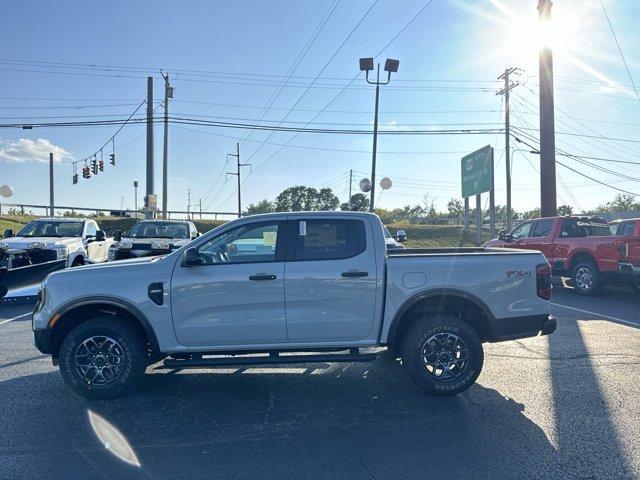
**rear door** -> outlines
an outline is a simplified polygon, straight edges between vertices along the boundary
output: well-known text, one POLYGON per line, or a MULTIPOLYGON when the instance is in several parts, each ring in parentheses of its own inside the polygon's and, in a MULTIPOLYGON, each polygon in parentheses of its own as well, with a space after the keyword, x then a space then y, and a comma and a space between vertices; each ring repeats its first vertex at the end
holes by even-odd
POLYGON ((334 342, 363 340, 370 334, 374 320, 378 272, 371 225, 367 218, 328 216, 324 218, 316 216, 289 221, 285 283, 285 300, 288 338, 292 342, 334 342))

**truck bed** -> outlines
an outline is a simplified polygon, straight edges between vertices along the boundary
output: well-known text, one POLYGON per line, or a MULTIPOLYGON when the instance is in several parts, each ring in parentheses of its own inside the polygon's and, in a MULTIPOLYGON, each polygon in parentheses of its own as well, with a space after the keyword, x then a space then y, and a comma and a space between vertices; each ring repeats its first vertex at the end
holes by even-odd
POLYGON ((508 254, 523 254, 538 253, 534 251, 521 249, 482 247, 449 247, 445 248, 412 248, 388 251, 386 256, 391 257, 414 256, 431 255, 485 255, 508 254))

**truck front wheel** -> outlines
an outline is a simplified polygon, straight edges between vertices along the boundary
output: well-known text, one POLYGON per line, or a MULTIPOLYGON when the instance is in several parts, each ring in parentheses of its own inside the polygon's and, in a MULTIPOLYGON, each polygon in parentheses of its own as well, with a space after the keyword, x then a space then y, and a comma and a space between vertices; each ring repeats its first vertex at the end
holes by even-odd
POLYGON ((86 321, 71 330, 62 343, 59 361, 61 374, 68 386, 77 393, 88 398, 111 398, 121 396, 131 391, 142 377, 146 368, 146 360, 143 340, 138 333, 125 324, 111 317, 101 317, 86 321))
POLYGON ((469 388, 476 380, 481 371, 484 357, 482 343, 476 332, 466 323, 450 315, 434 314, 416 321, 409 327, 403 336, 401 350, 402 362, 411 379, 428 393, 433 395, 448 396, 457 394, 469 388))

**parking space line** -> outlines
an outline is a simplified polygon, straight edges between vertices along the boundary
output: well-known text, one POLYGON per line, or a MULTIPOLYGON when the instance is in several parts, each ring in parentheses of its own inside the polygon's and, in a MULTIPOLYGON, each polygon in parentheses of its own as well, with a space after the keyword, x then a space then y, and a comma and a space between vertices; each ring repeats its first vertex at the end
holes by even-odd
POLYGON ((25 317, 29 316, 33 313, 29 312, 12 318, 1 321, 0 320, 0 325, 11 322, 12 321, 18 320, 25 317))
POLYGON ((563 308, 584 313, 607 319, 626 325, 636 327, 640 327, 640 322, 633 322, 615 317, 591 311, 578 308, 555 303, 551 302, 551 305, 554 306, 563 308))

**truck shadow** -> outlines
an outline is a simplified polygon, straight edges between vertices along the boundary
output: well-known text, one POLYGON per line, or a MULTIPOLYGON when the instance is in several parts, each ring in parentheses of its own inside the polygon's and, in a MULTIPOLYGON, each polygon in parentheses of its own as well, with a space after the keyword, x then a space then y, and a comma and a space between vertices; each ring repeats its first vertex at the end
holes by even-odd
POLYGON ((132 396, 108 401, 90 401, 73 395, 56 372, 27 376, 0 382, 5 405, 0 426, 0 457, 5 457, 3 476, 83 478, 108 474, 111 478, 236 478, 538 478, 563 476, 551 471, 556 453, 542 429, 524 415, 524 406, 479 383, 455 398, 430 398, 417 389, 387 354, 370 364, 314 365, 307 368, 274 368, 226 372, 147 375, 140 390, 132 396))

